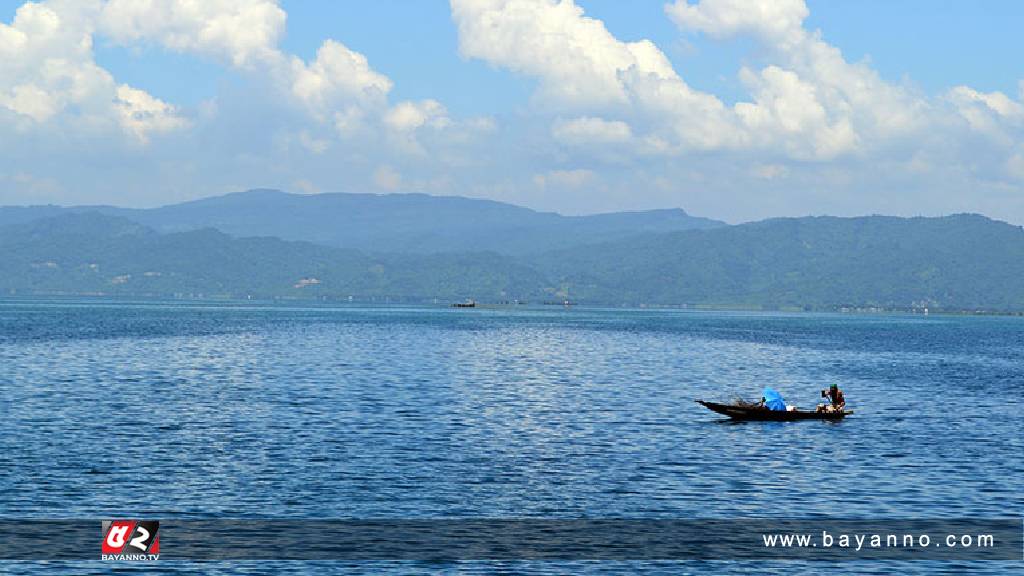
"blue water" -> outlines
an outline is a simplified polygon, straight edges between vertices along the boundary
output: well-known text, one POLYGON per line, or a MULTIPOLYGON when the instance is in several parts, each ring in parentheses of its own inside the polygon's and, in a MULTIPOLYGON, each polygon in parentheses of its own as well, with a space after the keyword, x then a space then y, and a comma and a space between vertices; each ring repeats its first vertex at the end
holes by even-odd
MULTIPOLYGON (((401 518, 438 517, 742 517, 746 516, 937 517, 1007 517, 1024 513, 1024 438, 1024 319, 1007 317, 875 316, 565 309, 324 308, 148 303, 7 301, 0 307, 0 516, 11 518, 192 517, 401 518), (813 408, 827 384, 838 383, 856 415, 842 422, 725 424, 693 399, 758 398, 763 385, 772 385, 792 404, 813 408)), ((690 573, 743 571, 745 563, 467 563, 446 567, 285 563, 280 565, 162 564, 160 568, 174 573, 487 572, 498 569, 544 573, 690 573)), ((967 568, 1007 574, 1008 566, 862 562, 834 566, 785 562, 758 566, 757 571, 784 573, 955 573, 967 568)), ((6 563, 0 570, 33 572, 46 566, 6 563)))

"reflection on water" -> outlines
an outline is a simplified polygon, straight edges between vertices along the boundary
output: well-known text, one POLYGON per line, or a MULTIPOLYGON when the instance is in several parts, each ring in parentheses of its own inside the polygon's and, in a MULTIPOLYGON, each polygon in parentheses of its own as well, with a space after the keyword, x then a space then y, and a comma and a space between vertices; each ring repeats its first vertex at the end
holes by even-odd
MULTIPOLYGON (((4 420, 0 426, 0 513, 7 517, 211 516, 340 517, 534 516, 539 517, 727 517, 758 516, 935 517, 1020 515, 1023 503, 1024 444, 1020 430, 1024 376, 1024 321, 1016 318, 873 317, 543 309, 492 310, 317 308, 10 302, 0 305, 0 390, 4 420), (758 397, 764 384, 780 390, 790 404, 813 407, 820 389, 833 382, 842 386, 856 415, 843 422, 721 424, 720 417, 692 402, 696 398, 758 397)), ((743 564, 554 565, 525 563, 514 570, 606 572, 740 570, 743 564)), ((320 572, 314 565, 271 568, 261 563, 252 570, 320 572)), ((501 566, 468 562, 452 572, 486 572, 501 566)), ((783 563, 779 571, 816 573, 815 568, 783 563)), ((875 562, 842 569, 887 573, 875 562)), ((396 573, 415 572, 423 567, 394 565, 396 573)))

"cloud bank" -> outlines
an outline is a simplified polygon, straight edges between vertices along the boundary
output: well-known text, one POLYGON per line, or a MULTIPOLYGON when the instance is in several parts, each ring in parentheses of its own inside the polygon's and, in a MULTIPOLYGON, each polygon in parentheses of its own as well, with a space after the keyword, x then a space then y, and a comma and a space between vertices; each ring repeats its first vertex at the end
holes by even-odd
POLYGON ((95 181, 76 202, 126 200, 147 181, 159 181, 138 204, 157 203, 262 184, 302 190, 413 191, 484 196, 570 212, 677 205, 732 221, 786 213, 943 212, 974 209, 1024 223, 1024 80, 1017 94, 990 92, 954 83, 942 93, 926 94, 909 82, 889 83, 866 61, 852 62, 818 30, 807 28, 809 9, 803 0, 677 0, 663 7, 681 38, 706 38, 718 44, 752 39, 759 48, 734 74, 745 93, 733 103, 690 83, 658 45, 645 39, 624 42, 572 0, 450 0, 450 13, 462 59, 484 63, 534 83, 536 91, 512 116, 462 116, 438 98, 395 99, 396 80, 374 68, 372 56, 350 49, 342 39, 325 38, 308 60, 281 49, 288 15, 274 0, 49 0, 22 4, 9 24, 0 23, 0 145, 9 158, 0 170, 5 202, 73 199, 72 187, 95 181), (133 49, 155 49, 215 63, 244 84, 198 106, 183 106, 117 79, 96 61, 96 41, 133 49), (67 165, 61 172, 42 160, 44 152, 67 165))

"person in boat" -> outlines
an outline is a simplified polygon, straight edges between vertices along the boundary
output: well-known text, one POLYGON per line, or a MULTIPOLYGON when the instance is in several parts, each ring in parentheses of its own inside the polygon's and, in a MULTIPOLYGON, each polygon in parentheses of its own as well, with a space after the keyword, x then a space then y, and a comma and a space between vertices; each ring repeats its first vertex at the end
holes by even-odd
POLYGON ((765 387, 760 404, 761 407, 769 410, 778 411, 785 411, 787 410, 785 402, 780 393, 769 387, 765 387))
POLYGON ((843 393, 836 384, 832 384, 828 390, 821 390, 821 396, 830 400, 830 406, 819 406, 818 412, 825 410, 832 411, 843 411, 845 408, 845 397, 843 393))

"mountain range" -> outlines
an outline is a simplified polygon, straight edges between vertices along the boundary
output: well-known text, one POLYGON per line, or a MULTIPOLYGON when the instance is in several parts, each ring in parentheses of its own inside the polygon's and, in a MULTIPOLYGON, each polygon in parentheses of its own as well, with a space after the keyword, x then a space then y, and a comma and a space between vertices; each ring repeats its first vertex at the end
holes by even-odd
POLYGON ((464 251, 468 248, 510 254, 520 254, 623 238, 638 234, 721 227, 723 222, 691 216, 681 209, 615 213, 586 216, 565 216, 494 201, 451 196, 432 196, 424 194, 329 194, 301 195, 272 190, 251 190, 149 209, 136 209, 107 206, 56 206, 0 207, 0 226, 71 213, 93 212, 125 218, 165 233, 213 228, 235 237, 266 236, 365 251, 427 253, 464 251))
POLYGON ((146 210, 105 207, 0 207, 0 294, 92 294, 167 297, 302 298, 447 302, 471 298, 481 301, 563 301, 607 305, 683 305, 737 307, 833 309, 840 307, 1024 310, 1024 229, 971 213, 935 218, 901 218, 880 216, 780 218, 732 226, 673 210, 567 217, 484 200, 420 195, 377 196, 336 194, 301 196, 261 190, 146 210))

